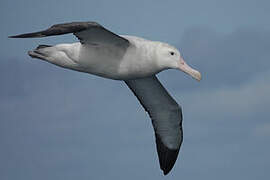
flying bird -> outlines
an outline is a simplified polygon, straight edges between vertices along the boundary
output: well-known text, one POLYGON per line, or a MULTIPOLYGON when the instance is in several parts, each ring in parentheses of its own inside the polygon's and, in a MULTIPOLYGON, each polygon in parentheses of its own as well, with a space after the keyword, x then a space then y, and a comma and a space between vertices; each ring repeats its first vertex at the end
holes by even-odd
POLYGON ((43 31, 12 36, 9 38, 38 38, 72 33, 78 38, 80 42, 68 44, 59 44, 54 46, 46 45, 40 45, 35 49, 28 52, 29 56, 46 61, 61 67, 91 74, 111 79, 124 81, 131 90, 148 113, 151 119, 155 133, 156 145, 160 167, 165 175, 169 173, 175 164, 183 139, 182 122, 182 112, 181 108, 173 98, 169 94, 155 75, 161 71, 168 69, 179 69, 199 81, 201 80, 201 74, 186 64, 178 50, 174 47, 166 43, 156 41, 152 41, 139 37, 123 35, 118 35, 106 29, 96 22, 72 22, 70 23, 56 24, 43 31))

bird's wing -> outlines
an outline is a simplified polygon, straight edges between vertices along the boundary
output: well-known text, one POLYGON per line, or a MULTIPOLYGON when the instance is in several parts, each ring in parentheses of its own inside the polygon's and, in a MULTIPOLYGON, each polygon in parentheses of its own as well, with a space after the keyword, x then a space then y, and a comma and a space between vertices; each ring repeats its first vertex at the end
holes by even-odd
POLYGON ((110 31, 106 29, 102 26, 95 22, 72 22, 70 23, 56 24, 47 29, 46 30, 32 33, 22 34, 14 36, 8 36, 11 38, 37 38, 49 36, 53 36, 65 34, 72 33, 79 39, 82 44, 89 44, 93 45, 102 43, 103 44, 112 45, 124 48, 127 48, 129 45, 129 41, 126 39, 117 35, 110 31))
POLYGON ((182 122, 182 113, 181 108, 173 98, 169 94, 159 81, 156 76, 152 76, 145 78, 125 81, 125 82, 139 100, 141 104, 148 113, 152 121, 155 133, 156 141, 156 145, 159 159, 160 167, 165 175, 168 174, 174 165, 178 155, 181 144, 183 139, 182 122))

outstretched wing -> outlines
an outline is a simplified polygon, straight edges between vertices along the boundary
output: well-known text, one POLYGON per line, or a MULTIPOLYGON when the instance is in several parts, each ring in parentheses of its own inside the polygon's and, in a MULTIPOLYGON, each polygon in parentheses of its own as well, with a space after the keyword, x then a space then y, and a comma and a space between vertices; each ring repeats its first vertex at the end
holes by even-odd
POLYGON ((149 115, 152 120, 152 123, 154 128, 156 140, 156 145, 159 159, 160 167, 165 175, 168 174, 173 167, 177 158, 181 144, 183 139, 182 122, 182 113, 181 108, 176 102, 169 94, 159 81, 156 76, 153 76, 141 79, 130 80, 124 81, 133 92, 149 115))
POLYGON ((9 38, 37 38, 49 36, 63 35, 64 34, 73 33, 80 41, 83 44, 87 43, 88 44, 101 44, 99 43, 105 44, 123 47, 126 48, 129 46, 129 41, 126 39, 117 35, 110 31, 106 29, 102 26, 95 22, 73 22, 69 23, 57 24, 52 26, 46 30, 32 33, 22 34, 14 36, 9 36, 9 38))

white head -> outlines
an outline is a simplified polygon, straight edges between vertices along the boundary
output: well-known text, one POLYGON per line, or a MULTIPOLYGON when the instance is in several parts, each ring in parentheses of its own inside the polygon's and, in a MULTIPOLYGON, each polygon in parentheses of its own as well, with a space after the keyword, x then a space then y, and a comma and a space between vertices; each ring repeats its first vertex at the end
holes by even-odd
POLYGON ((201 80, 201 74, 197 70, 193 69, 189 66, 186 63, 182 57, 179 51, 174 47, 165 43, 158 43, 158 45, 156 49, 156 58, 158 66, 162 69, 177 69, 182 71, 193 77, 195 79, 199 81, 201 80))

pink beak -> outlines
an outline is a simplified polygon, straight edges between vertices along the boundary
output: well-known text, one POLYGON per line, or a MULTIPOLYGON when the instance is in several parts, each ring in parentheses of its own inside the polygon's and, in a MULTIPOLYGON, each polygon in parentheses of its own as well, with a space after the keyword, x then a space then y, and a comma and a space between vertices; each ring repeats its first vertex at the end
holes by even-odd
POLYGON ((179 69, 192 77, 198 81, 202 80, 201 79, 201 73, 198 71, 192 68, 188 65, 186 63, 183 59, 182 57, 180 60, 179 67, 179 69))

